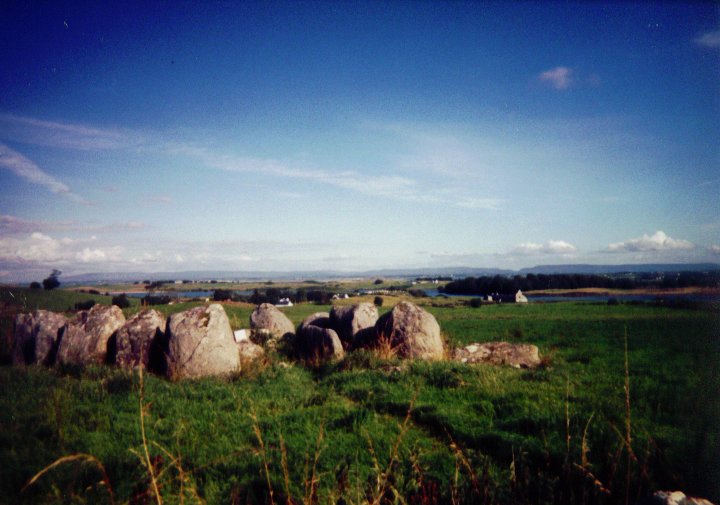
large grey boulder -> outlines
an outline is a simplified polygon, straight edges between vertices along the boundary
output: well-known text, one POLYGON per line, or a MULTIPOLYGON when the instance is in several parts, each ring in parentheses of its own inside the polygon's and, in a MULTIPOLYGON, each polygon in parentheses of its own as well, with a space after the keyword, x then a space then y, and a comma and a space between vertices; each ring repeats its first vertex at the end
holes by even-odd
POLYGON ((161 313, 154 309, 150 309, 138 313, 125 323, 126 324, 115 333, 115 363, 119 366, 125 368, 142 368, 158 372, 162 371, 164 358, 162 348, 162 342, 166 328, 167 320, 161 313))
POLYGON ((297 332, 294 342, 295 351, 301 358, 310 359, 318 359, 322 361, 333 359, 342 359, 344 356, 344 350, 338 334, 330 327, 331 321, 330 314, 326 312, 319 312, 306 317, 299 326, 297 332))
POLYGON ((55 358, 58 338, 67 323, 67 319, 64 315, 44 310, 37 310, 32 313, 26 314, 19 314, 15 317, 12 356, 13 364, 36 364, 52 365, 55 358))
POLYGON ((400 358, 410 359, 439 360, 444 358, 444 348, 439 325, 434 316, 415 304, 403 301, 399 303, 389 312, 380 317, 375 326, 376 333, 375 338, 375 345, 383 339, 387 339, 400 358))
POLYGON ((298 333, 302 331, 306 327, 311 325, 316 327, 323 328, 331 328, 331 323, 330 314, 327 312, 317 312, 305 318, 301 323, 298 329, 298 333))
POLYGON ((370 303, 365 302, 349 306, 334 306, 330 314, 330 327, 334 329, 337 333, 344 346, 351 349, 359 346, 367 337, 368 332, 374 332, 374 327, 378 320, 378 311, 376 306, 370 303))
POLYGON ((121 309, 116 306, 95 305, 89 311, 81 311, 77 314, 76 319, 68 323, 60 340, 57 357, 58 363, 83 365, 95 363, 104 363, 107 357, 108 343, 113 334, 125 324, 125 318, 121 309))
POLYGON ((167 328, 167 373, 172 378, 194 378, 224 375, 240 370, 239 351, 226 313, 221 304, 212 304, 206 307, 198 307, 170 316, 167 328))
POLYGON ((294 335, 295 329, 293 324, 285 314, 272 304, 265 303, 256 307, 251 314, 250 319, 250 324, 252 332, 251 339, 257 344, 273 346, 281 339, 294 335))
POLYGON ((534 368, 540 365, 541 363, 537 346, 526 344, 513 344, 506 342, 490 342, 486 343, 477 343, 469 345, 463 348, 455 349, 452 356, 452 359, 459 362, 472 364, 478 363, 496 365, 506 365, 518 368, 534 368))
POLYGON ((307 325, 300 330, 297 335, 295 341, 295 349, 299 356, 306 359, 319 359, 320 361, 342 359, 345 355, 344 350, 338 335, 333 329, 319 327, 312 325, 307 325))

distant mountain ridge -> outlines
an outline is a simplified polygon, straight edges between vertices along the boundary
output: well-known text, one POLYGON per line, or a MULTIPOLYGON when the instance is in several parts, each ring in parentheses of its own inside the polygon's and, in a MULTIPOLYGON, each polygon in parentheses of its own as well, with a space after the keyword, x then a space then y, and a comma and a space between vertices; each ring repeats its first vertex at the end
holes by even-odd
POLYGON ((651 273, 655 272, 659 273, 674 272, 699 272, 720 270, 720 264, 710 263, 696 263, 694 264, 639 264, 605 265, 579 264, 569 265, 541 265, 529 268, 520 269, 517 273, 521 275, 534 274, 602 274, 625 273, 651 273))
POLYGON ((387 277, 413 278, 418 277, 452 277, 456 278, 501 275, 554 274, 597 274, 667 272, 710 271, 720 270, 720 263, 697 263, 695 264, 635 264, 613 265, 574 264, 556 265, 542 265, 514 270, 493 268, 457 267, 386 269, 347 272, 327 270, 302 271, 185 271, 152 273, 142 272, 126 272, 92 273, 62 276, 61 281, 66 284, 124 282, 168 280, 230 280, 237 281, 322 280, 348 278, 387 277))

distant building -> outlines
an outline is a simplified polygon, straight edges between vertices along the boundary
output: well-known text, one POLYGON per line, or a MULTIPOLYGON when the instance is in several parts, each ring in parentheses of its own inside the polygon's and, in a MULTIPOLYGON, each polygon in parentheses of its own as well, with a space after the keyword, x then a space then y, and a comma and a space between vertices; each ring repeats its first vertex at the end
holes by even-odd
POLYGON ((275 304, 275 306, 280 307, 291 307, 294 305, 289 298, 281 298, 277 304, 275 304))
POLYGON ((527 297, 523 294, 521 290, 518 290, 518 291, 515 296, 515 302, 518 303, 528 303, 528 301, 527 297))

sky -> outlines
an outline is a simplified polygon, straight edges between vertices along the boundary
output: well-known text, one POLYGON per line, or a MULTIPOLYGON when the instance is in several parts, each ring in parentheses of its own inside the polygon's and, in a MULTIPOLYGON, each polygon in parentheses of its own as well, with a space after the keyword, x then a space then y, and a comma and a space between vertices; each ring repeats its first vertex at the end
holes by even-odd
POLYGON ((720 263, 720 6, 712 2, 333 2, 8 2, 0 11, 0 283, 41 279, 55 267, 67 274, 109 272, 361 270, 458 266, 518 269, 541 264, 720 263))

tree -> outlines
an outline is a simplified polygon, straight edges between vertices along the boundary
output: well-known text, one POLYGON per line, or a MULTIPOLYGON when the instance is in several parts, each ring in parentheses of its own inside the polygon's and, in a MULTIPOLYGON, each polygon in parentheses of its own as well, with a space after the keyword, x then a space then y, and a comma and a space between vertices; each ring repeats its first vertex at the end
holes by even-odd
POLYGON ((51 290, 60 286, 60 281, 59 283, 58 277, 62 272, 54 268, 52 272, 46 279, 43 280, 43 286, 45 290, 51 290))
POLYGON ((384 280, 379 278, 374 281, 375 286, 376 285, 378 285, 383 284, 384 280))
POLYGON ((122 309, 122 308, 126 308, 130 306, 130 302, 125 293, 112 297, 112 305, 115 305, 122 309))
POLYGON ((231 300, 233 295, 233 291, 228 290, 219 289, 214 291, 213 296, 213 301, 224 301, 231 300))
POLYGON ((384 302, 383 298, 380 296, 376 296, 374 299, 374 305, 381 308, 384 302))
POLYGON ((30 283, 30 289, 39 289, 42 287, 40 283, 38 282, 34 281, 30 283))

